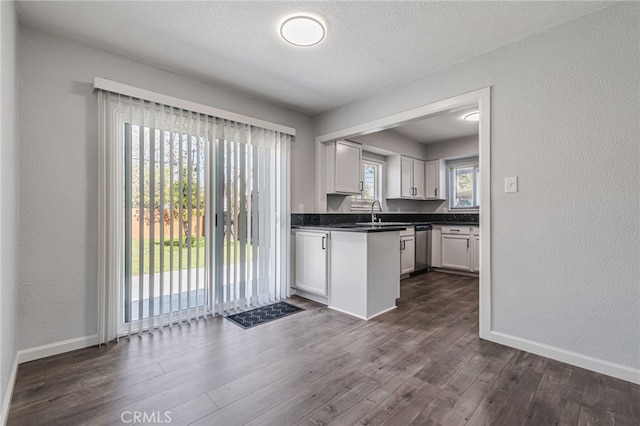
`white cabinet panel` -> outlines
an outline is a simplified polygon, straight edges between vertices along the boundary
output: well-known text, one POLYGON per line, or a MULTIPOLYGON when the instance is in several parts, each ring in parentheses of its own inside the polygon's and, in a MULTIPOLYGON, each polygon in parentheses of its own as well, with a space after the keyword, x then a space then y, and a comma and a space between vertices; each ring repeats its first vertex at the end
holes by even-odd
POLYGON ((413 174, 412 169, 413 159, 406 157, 401 157, 401 166, 400 170, 401 176, 401 197, 406 198, 413 198, 413 174))
POLYGON ((431 263, 432 267, 438 268, 442 267, 442 252, 441 248, 442 244, 441 237, 442 239, 441 228, 438 226, 434 226, 432 230, 432 254, 431 263))
POLYGON ((413 180, 414 194, 414 198, 419 199, 425 199, 425 162, 418 160, 413 160, 413 180))
POLYGON ((401 237, 400 242, 400 264, 401 262, 400 273, 401 275, 410 273, 415 271, 415 237, 411 237, 401 237))
POLYGON ((480 239, 478 235, 471 235, 471 245, 472 249, 471 254, 471 272, 479 272, 480 264, 479 254, 480 252, 480 239))
POLYGON ((296 231, 295 254, 295 287, 308 292, 324 296, 328 296, 328 262, 329 234, 322 232, 296 231))
POLYGON ((327 145, 327 193, 348 194, 356 194, 360 193, 362 187, 361 176, 361 171, 362 149, 361 145, 347 141, 336 141, 327 145))
POLYGON ((433 160, 425 162, 425 198, 428 200, 446 200, 446 166, 444 160, 433 160))
POLYGON ((407 199, 424 199, 425 195, 425 163, 420 160, 398 155, 389 157, 386 164, 387 174, 386 198, 391 199, 396 199, 400 198, 407 199))
POLYGON ((442 268, 447 268, 463 270, 470 270, 470 256, 469 247, 470 243, 468 235, 456 235, 442 234, 442 268))

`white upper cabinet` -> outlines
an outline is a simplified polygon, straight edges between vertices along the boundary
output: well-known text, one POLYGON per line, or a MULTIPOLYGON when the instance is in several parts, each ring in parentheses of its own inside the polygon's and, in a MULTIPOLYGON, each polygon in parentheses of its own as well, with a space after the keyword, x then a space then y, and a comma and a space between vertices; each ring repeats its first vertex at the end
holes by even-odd
POLYGON ((425 162, 418 160, 413 160, 413 178, 414 194, 414 198, 421 199, 425 199, 425 162))
POLYGON ((362 189, 361 167, 362 153, 362 145, 347 141, 338 141, 327 144, 327 157, 326 161, 327 167, 327 194, 359 194, 362 189))
POLYGON ((414 199, 424 199, 425 195, 425 164, 423 161, 403 156, 393 156, 388 158, 387 163, 387 191, 386 198, 391 199, 395 198, 414 199))
MULTIPOLYGON (((406 157, 400 157, 400 179, 401 183, 400 186, 401 198, 413 198, 414 189, 413 186, 413 159, 406 157)), ((391 167, 389 167, 389 171, 391 172, 391 167)))
POLYGON ((434 160, 425 162, 425 199, 430 200, 446 200, 446 166, 444 160, 434 160))

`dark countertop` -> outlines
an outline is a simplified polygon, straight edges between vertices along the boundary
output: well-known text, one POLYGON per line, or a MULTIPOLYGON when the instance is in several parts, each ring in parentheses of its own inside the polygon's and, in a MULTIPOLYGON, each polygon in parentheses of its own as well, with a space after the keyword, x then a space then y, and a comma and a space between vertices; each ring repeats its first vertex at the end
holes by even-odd
POLYGON ((291 227, 292 229, 307 230, 317 230, 337 232, 357 232, 362 233, 385 232, 396 232, 405 230, 407 226, 403 226, 399 225, 395 226, 364 225, 346 224, 338 224, 334 225, 295 225, 291 227))
MULTIPOLYGON (((465 225, 477 226, 479 222, 479 213, 406 213, 376 212, 376 217, 381 218, 383 222, 391 222, 404 225, 411 226, 422 224, 446 225, 448 224, 456 226, 465 225)), ((371 212, 353 212, 349 213, 291 213, 291 224, 303 226, 323 226, 362 223, 371 222, 371 212)))
POLYGON ((452 226, 480 226, 477 224, 462 222, 408 222, 400 224, 386 225, 384 221, 379 225, 366 225, 362 223, 319 225, 292 225, 291 229, 300 229, 317 230, 351 232, 382 232, 399 231, 404 230, 408 227, 423 225, 452 226))
POLYGON ((456 226, 473 226, 478 227, 479 225, 478 223, 458 222, 432 222, 429 224, 433 225, 444 226, 451 226, 449 225, 456 226))

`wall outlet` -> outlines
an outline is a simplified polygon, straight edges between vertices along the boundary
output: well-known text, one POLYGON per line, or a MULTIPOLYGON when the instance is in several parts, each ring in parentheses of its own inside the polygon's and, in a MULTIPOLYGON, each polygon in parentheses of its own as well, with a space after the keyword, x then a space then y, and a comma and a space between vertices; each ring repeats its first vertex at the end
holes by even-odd
POLYGON ((517 176, 515 177, 506 177, 505 180, 505 193, 517 193, 518 191, 518 180, 517 176))
POLYGON ((342 206, 342 212, 346 212, 345 213, 349 211, 348 207, 346 206, 342 206))
POLYGON ((304 204, 302 203, 300 203, 298 209, 299 213, 304 213, 304 204))

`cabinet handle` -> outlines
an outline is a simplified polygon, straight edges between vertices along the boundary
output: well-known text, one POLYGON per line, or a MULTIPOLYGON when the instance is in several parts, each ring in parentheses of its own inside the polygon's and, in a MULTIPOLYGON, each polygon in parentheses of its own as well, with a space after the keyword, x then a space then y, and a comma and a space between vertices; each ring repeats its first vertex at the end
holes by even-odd
POLYGON ((469 239, 467 239, 467 248, 469 248, 469 239))
POLYGON ((362 192, 363 192, 364 188, 363 187, 363 181, 360 181, 359 184, 359 191, 362 192))
POLYGON ((404 250, 404 246, 405 242, 401 240, 400 243, 400 251, 403 251, 404 250))
POLYGON ((438 195, 438 188, 435 188, 435 197, 439 196, 438 195))
POLYGON ((417 196, 417 188, 416 187, 412 188, 414 189, 414 191, 413 195, 416 196, 417 196))
POLYGON ((325 247, 325 240, 327 238, 323 236, 322 239, 322 248, 323 250, 327 249, 325 247))

